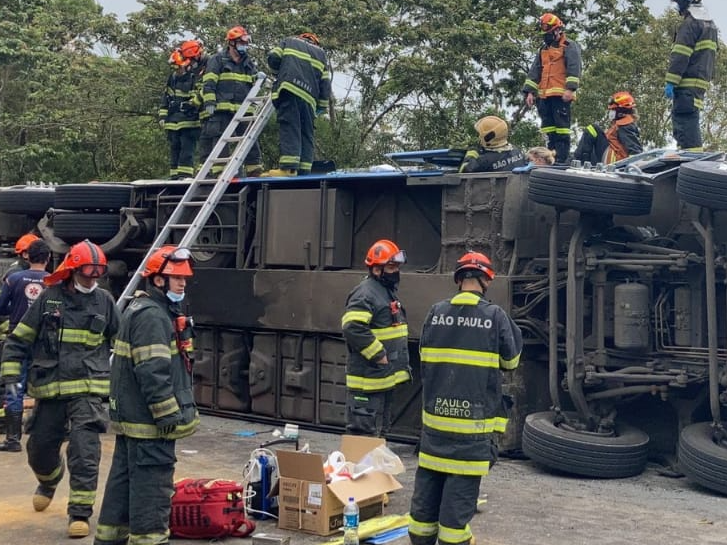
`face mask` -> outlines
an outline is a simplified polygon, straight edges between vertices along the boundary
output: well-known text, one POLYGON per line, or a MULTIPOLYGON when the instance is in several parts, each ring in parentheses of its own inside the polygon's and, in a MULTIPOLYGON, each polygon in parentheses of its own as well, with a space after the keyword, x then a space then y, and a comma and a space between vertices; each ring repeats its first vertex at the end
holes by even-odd
POLYGON ((614 121, 616 118, 617 113, 616 112, 615 110, 609 110, 608 113, 608 118, 610 121, 614 121))
POLYGON ((246 53, 248 49, 248 47, 247 45, 237 44, 236 47, 237 52, 241 54, 246 53))
POLYGON ((178 303, 182 301, 185 297, 185 293, 178 294, 169 290, 166 293, 167 298, 172 302, 174 303, 178 303))
POLYGON ((556 40, 555 34, 553 32, 549 32, 544 34, 544 42, 548 45, 549 45, 553 44, 556 40))
POLYGON ((93 292, 96 288, 99 285, 95 282, 90 288, 85 287, 78 283, 79 282, 74 281, 74 288, 79 292, 84 294, 88 294, 93 292))
POLYGON ((400 280, 400 273, 396 272, 392 273, 382 272, 380 277, 380 281, 385 287, 390 288, 396 288, 400 280))

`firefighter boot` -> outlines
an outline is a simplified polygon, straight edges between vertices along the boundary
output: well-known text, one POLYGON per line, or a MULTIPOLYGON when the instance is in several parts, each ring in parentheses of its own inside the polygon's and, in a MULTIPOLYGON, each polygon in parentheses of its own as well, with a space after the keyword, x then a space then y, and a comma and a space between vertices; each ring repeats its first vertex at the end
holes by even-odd
POLYGON ((20 442, 22 431, 22 412, 11 412, 6 410, 5 420, 6 422, 6 440, 2 443, 0 443, 0 451, 9 452, 19 452, 22 450, 20 442))
POLYGON ((263 173, 263 164, 247 164, 243 167, 245 168, 245 177, 260 177, 263 173))
POLYGON ((289 169, 280 168, 276 169, 272 169, 261 174, 261 177, 293 177, 297 175, 297 171, 294 169, 289 169))
POLYGON ((87 537, 90 531, 89 528, 88 518, 80 517, 74 517, 72 516, 69 520, 68 533, 68 537, 73 538, 80 538, 87 537))
POLYGON ((50 504, 52 500, 55 493, 55 487, 45 486, 47 485, 40 484, 36 489, 32 500, 34 509, 39 512, 45 510, 50 504))

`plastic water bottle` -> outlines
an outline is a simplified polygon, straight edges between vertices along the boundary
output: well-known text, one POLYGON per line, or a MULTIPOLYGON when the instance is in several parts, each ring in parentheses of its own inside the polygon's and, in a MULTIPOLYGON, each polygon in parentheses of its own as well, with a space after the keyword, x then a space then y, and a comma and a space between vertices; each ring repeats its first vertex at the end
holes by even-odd
POLYGON ((344 532, 344 545, 359 545, 358 529, 359 523, 359 508, 353 497, 350 497, 348 502, 344 508, 343 512, 344 532))

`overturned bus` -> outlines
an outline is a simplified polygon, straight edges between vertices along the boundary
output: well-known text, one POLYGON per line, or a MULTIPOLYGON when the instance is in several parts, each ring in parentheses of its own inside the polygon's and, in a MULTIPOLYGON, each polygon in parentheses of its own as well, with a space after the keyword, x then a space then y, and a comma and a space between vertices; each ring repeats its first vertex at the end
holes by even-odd
MULTIPOLYGON (((458 256, 472 248, 488 254, 498 272, 487 296, 508 311, 522 329, 525 345, 520 368, 506 379, 506 391, 514 401, 511 422, 499 445, 502 452, 522 452, 540 464, 577 475, 619 477, 641 473, 650 455, 678 455, 681 470, 701 485, 727 494, 727 449, 722 425, 727 398, 727 220, 727 165, 722 154, 653 151, 605 168, 537 168, 529 172, 459 174, 460 150, 434 150, 390 155, 394 164, 352 171, 322 172, 296 178, 249 178, 230 184, 192 249, 197 264, 188 299, 196 324, 195 393, 200 408, 218 414, 334 430, 344 427, 346 346, 339 327, 346 296, 366 272, 362 257, 374 239, 390 238, 407 251, 409 261, 401 273, 400 296, 408 314, 414 381, 398 392, 392 439, 416 440, 421 415, 417 341, 423 320, 431 304, 454 293, 452 270, 458 256)), ((22 186, 0 190, 0 230, 5 243, 34 226, 60 255, 73 243, 87 237, 101 245, 109 257, 109 282, 117 294, 181 198, 188 181, 141 180, 128 184, 71 184, 54 187, 22 186)))

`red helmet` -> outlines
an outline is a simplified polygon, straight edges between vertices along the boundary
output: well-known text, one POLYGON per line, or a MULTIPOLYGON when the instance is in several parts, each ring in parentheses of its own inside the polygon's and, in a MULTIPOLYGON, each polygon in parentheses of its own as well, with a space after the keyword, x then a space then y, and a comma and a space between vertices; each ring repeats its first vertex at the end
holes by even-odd
POLYGON ((179 49, 175 49, 171 54, 168 60, 169 64, 174 67, 181 67, 189 65, 190 61, 184 57, 182 53, 179 49))
POLYGON ((368 251, 365 260, 365 264, 370 267, 376 265, 385 265, 391 263, 401 264, 406 263, 406 253, 402 250, 393 242, 389 240, 383 239, 375 242, 368 251))
POLYGON ((142 275, 144 277, 149 277, 155 274, 159 274, 171 276, 180 276, 189 277, 193 276, 191 264, 191 252, 185 248, 180 248, 171 245, 167 245, 156 250, 147 260, 142 275))
POLYGON ((227 41, 241 40, 246 43, 250 41, 250 36, 246 29, 242 26, 238 25, 229 29, 226 35, 227 41))
POLYGON ((92 278, 99 278, 105 274, 107 267, 107 260, 105 254, 99 246, 87 239, 72 246, 62 262, 51 275, 44 278, 44 282, 48 285, 54 284, 60 281, 68 279, 73 271, 78 271, 81 275, 92 278))
POLYGON ((540 17, 538 22, 540 29, 544 32, 549 32, 553 30, 561 28, 564 26, 561 20, 555 15, 551 13, 545 13, 540 17))
POLYGON ((628 92, 624 91, 619 91, 621 92, 617 92, 610 97, 608 105, 608 109, 616 109, 620 108, 625 109, 634 109, 636 105, 635 101, 632 95, 628 92))
POLYGON ((196 40, 189 40, 184 42, 183 42, 179 49, 184 58, 189 59, 198 58, 202 56, 203 52, 203 47, 200 41, 196 40))
POLYGON ((19 238, 16 242, 15 247, 15 254, 21 254, 29 249, 29 247, 34 241, 39 240, 39 237, 31 233, 27 233, 19 238))
POLYGON ((485 275, 490 281, 496 277, 490 260, 485 254, 478 252, 467 252, 457 260, 457 266, 454 272, 454 279, 455 283, 459 283, 463 278, 475 278, 485 275))
POLYGON ((320 42, 318 37, 315 33, 306 32, 299 35, 300 38, 308 41, 318 46, 320 42))

